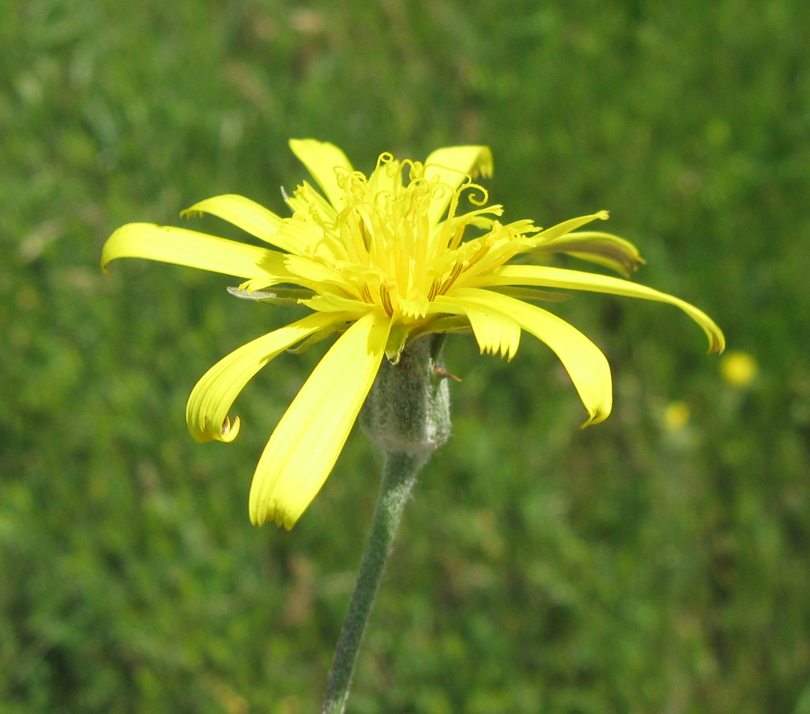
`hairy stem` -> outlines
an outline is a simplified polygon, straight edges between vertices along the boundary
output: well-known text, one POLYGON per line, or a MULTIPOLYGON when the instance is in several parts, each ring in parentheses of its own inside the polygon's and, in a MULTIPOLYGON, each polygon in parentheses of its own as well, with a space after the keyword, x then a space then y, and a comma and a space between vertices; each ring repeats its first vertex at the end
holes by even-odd
POLYGON ((343 714, 348 696, 355 664, 369 614, 404 508, 416 479, 417 473, 425 459, 402 453, 386 453, 385 457, 381 489, 366 550, 363 556, 355 587, 337 646, 333 663, 329 676, 328 687, 322 714, 343 714))

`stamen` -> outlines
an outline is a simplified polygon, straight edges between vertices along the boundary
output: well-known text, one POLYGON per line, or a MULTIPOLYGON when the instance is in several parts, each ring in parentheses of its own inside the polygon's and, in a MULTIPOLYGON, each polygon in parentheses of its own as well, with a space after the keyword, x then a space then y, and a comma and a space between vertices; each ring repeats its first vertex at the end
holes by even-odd
POLYGON ((358 216, 359 230, 364 247, 368 253, 369 247, 369 239, 364 218, 362 216, 358 216))
POLYGON ((438 292, 444 294, 450 288, 466 267, 466 263, 456 262, 449 276, 442 285, 438 292))
POLYGON ((461 242, 467 225, 466 222, 462 222, 458 227, 448 245, 448 249, 455 250, 459 246, 461 242))
POLYGON ((375 303, 371 295, 368 285, 364 282, 361 287, 360 292, 362 296, 366 303, 371 304, 375 303))
POLYGON ((465 261, 465 268, 468 268, 480 261, 489 251, 492 243, 488 244, 480 242, 476 246, 476 252, 465 261))
POLYGON ((384 285, 380 285, 380 296, 382 304, 386 312, 389 316, 393 316, 393 307, 391 302, 389 293, 387 289, 384 285))

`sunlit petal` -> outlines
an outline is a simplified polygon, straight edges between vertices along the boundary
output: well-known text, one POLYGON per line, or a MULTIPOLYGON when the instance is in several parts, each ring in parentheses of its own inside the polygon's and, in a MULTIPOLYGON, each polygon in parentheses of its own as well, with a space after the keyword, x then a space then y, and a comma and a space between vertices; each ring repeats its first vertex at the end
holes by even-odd
POLYGON ((557 238, 545 241, 536 252, 561 252, 606 267, 627 277, 637 268, 639 263, 645 263, 638 250, 631 242, 609 233, 590 231, 584 231, 565 234, 557 238))
POLYGON ((191 215, 195 213, 206 213, 216 216, 233 224, 254 236, 283 250, 298 254, 306 248, 306 243, 282 230, 285 221, 279 216, 253 201, 240 195, 229 194, 214 197, 199 202, 183 212, 183 215, 191 215))
MULTIPOLYGON (((573 326, 550 312, 499 293, 477 289, 459 289, 447 298, 467 311, 471 305, 481 310, 507 315, 527 331, 549 346, 558 356, 569 374, 589 416, 583 426, 603 421, 610 413, 612 406, 612 381, 608 362, 601 350, 589 339, 573 326)), ((439 301, 444 305, 445 299, 439 301)))
POLYGON ((287 197, 285 200, 290 209, 302 216, 317 212, 323 220, 334 222, 337 214, 335 207, 328 201, 314 188, 308 182, 303 181, 296 190, 293 196, 287 197))
POLYGON ((102 250, 101 267, 107 272, 106 267, 111 261, 123 257, 148 259, 221 273, 242 278, 251 278, 261 275, 290 276, 284 265, 284 255, 275 251, 220 238, 181 228, 144 223, 131 223, 123 226, 115 231, 106 242, 102 250))
POLYGON ((390 320, 381 311, 367 314, 348 329, 321 360, 284 415, 272 435, 259 462, 251 488, 249 507, 251 521, 258 526, 270 518, 288 529, 292 527, 321 488, 333 467, 373 383, 383 356, 390 327, 390 320))
POLYGON ((438 223, 448 206, 452 197, 453 192, 469 177, 474 179, 480 174, 486 178, 492 175, 493 165, 492 153, 487 146, 457 146, 442 148, 431 153, 425 161, 425 178, 429 181, 436 179, 448 188, 443 194, 435 199, 431 204, 428 212, 430 223, 434 225, 438 223))
POLYGON ((315 310, 326 312, 348 312, 359 314, 374 309, 374 305, 361 300, 353 299, 330 293, 328 293, 308 298, 302 299, 299 303, 315 310))
POLYGON ((499 355, 511 360, 518 350, 521 334, 521 326, 516 320, 501 311, 494 310, 487 306, 472 300, 464 300, 462 291, 454 291, 453 296, 440 296, 436 299, 435 303, 438 310, 452 314, 462 314, 467 317, 481 352, 499 355))
POLYGON ((572 298, 571 294, 549 290, 539 290, 535 288, 508 286, 498 286, 491 288, 491 290, 521 300, 555 302, 563 302, 572 298))
POLYGON ((188 427, 195 440, 202 442, 214 439, 229 442, 237 436, 240 424, 238 416, 231 423, 228 414, 236 398, 250 379, 277 355, 312 334, 340 326, 346 321, 347 315, 315 313, 296 322, 265 335, 242 346, 218 362, 206 372, 193 389, 187 404, 186 415, 188 427))
POLYGON ((344 201, 344 192, 338 182, 336 169, 348 173, 353 170, 350 162, 343 152, 337 147, 329 143, 309 139, 301 140, 294 139, 289 142, 290 147, 298 158, 302 162, 324 192, 331 203, 338 211, 342 210, 344 201))
POLYGON ((517 285, 548 287, 604 293, 649 300, 671 304, 677 306, 696 322, 704 331, 709 339, 709 352, 722 352, 725 347, 724 335, 715 322, 699 309, 678 298, 638 284, 618 278, 570 270, 541 266, 506 265, 478 278, 476 282, 478 286, 517 285))
POLYGON ((336 286, 351 290, 351 286, 342 272, 334 267, 323 262, 300 256, 288 256, 284 266, 295 276, 295 282, 303 286, 316 288, 328 285, 336 286))
POLYGON ((566 220, 542 231, 533 236, 531 240, 537 247, 541 247, 545 243, 553 241, 557 239, 561 236, 565 235, 594 220, 607 220, 609 216, 608 211, 601 211, 594 214, 590 214, 566 220))

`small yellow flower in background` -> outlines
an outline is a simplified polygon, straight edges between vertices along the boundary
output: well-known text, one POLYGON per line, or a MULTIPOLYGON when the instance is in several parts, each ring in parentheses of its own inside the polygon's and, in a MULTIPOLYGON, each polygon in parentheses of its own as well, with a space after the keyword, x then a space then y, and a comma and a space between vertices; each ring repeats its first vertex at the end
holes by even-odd
POLYGON ((664 424, 668 431, 675 432, 679 432, 687 425, 691 417, 691 413, 687 404, 682 401, 676 401, 669 404, 664 411, 664 424))
POLYGON ((525 260, 542 253, 566 253, 628 275, 642 259, 632 244, 616 236, 596 231, 572 232, 588 223, 608 218, 606 211, 573 219, 542 230, 529 220, 501 223, 502 206, 487 205, 488 193, 472 180, 493 170, 490 150, 480 145, 437 149, 422 163, 381 154, 370 177, 354 170, 340 148, 313 140, 291 140, 291 149, 311 173, 322 193, 304 181, 286 201, 294 214, 285 219, 242 196, 222 195, 195 204, 185 214, 208 213, 228 221, 268 244, 266 249, 180 228, 138 223, 122 226, 107 240, 102 253, 102 267, 121 257, 141 257, 222 273, 244 279, 234 294, 267 302, 308 306, 311 314, 244 345, 217 363, 202 377, 190 395, 186 416, 190 431, 196 440, 233 441, 241 426, 238 417, 231 421, 227 413, 246 383, 275 356, 299 343, 306 345, 335 333, 341 333, 299 392, 276 427, 258 463, 250 491, 249 512, 254 525, 271 519, 290 530, 316 495, 332 470, 385 356, 395 363, 408 342, 424 334, 472 329, 481 351, 513 358, 524 330, 548 345, 562 361, 588 413, 585 425, 605 420, 612 408, 612 383, 608 363, 600 349, 576 328, 532 302, 559 299, 552 289, 598 292, 663 302, 677 306, 702 327, 708 337, 710 351, 723 351, 725 337, 706 314, 680 299, 625 280, 592 273, 508 261, 520 254, 525 260))
POLYGON ((747 353, 740 351, 732 351, 723 357, 720 366, 722 376, 726 383, 735 388, 742 389, 750 385, 756 377, 758 372, 758 364, 754 357, 747 353))

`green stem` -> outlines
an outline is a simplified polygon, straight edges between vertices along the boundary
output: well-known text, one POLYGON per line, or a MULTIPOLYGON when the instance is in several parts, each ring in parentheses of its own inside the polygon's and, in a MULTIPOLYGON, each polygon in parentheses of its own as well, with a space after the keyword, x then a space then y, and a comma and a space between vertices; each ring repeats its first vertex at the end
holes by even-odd
POLYGON ((416 479, 417 473, 426 459, 402 453, 386 453, 385 458, 381 489, 366 550, 363 556, 357 580, 337 646, 333 663, 329 676, 328 687, 322 714, 343 714, 348 696, 355 664, 369 614, 404 508, 416 479))

